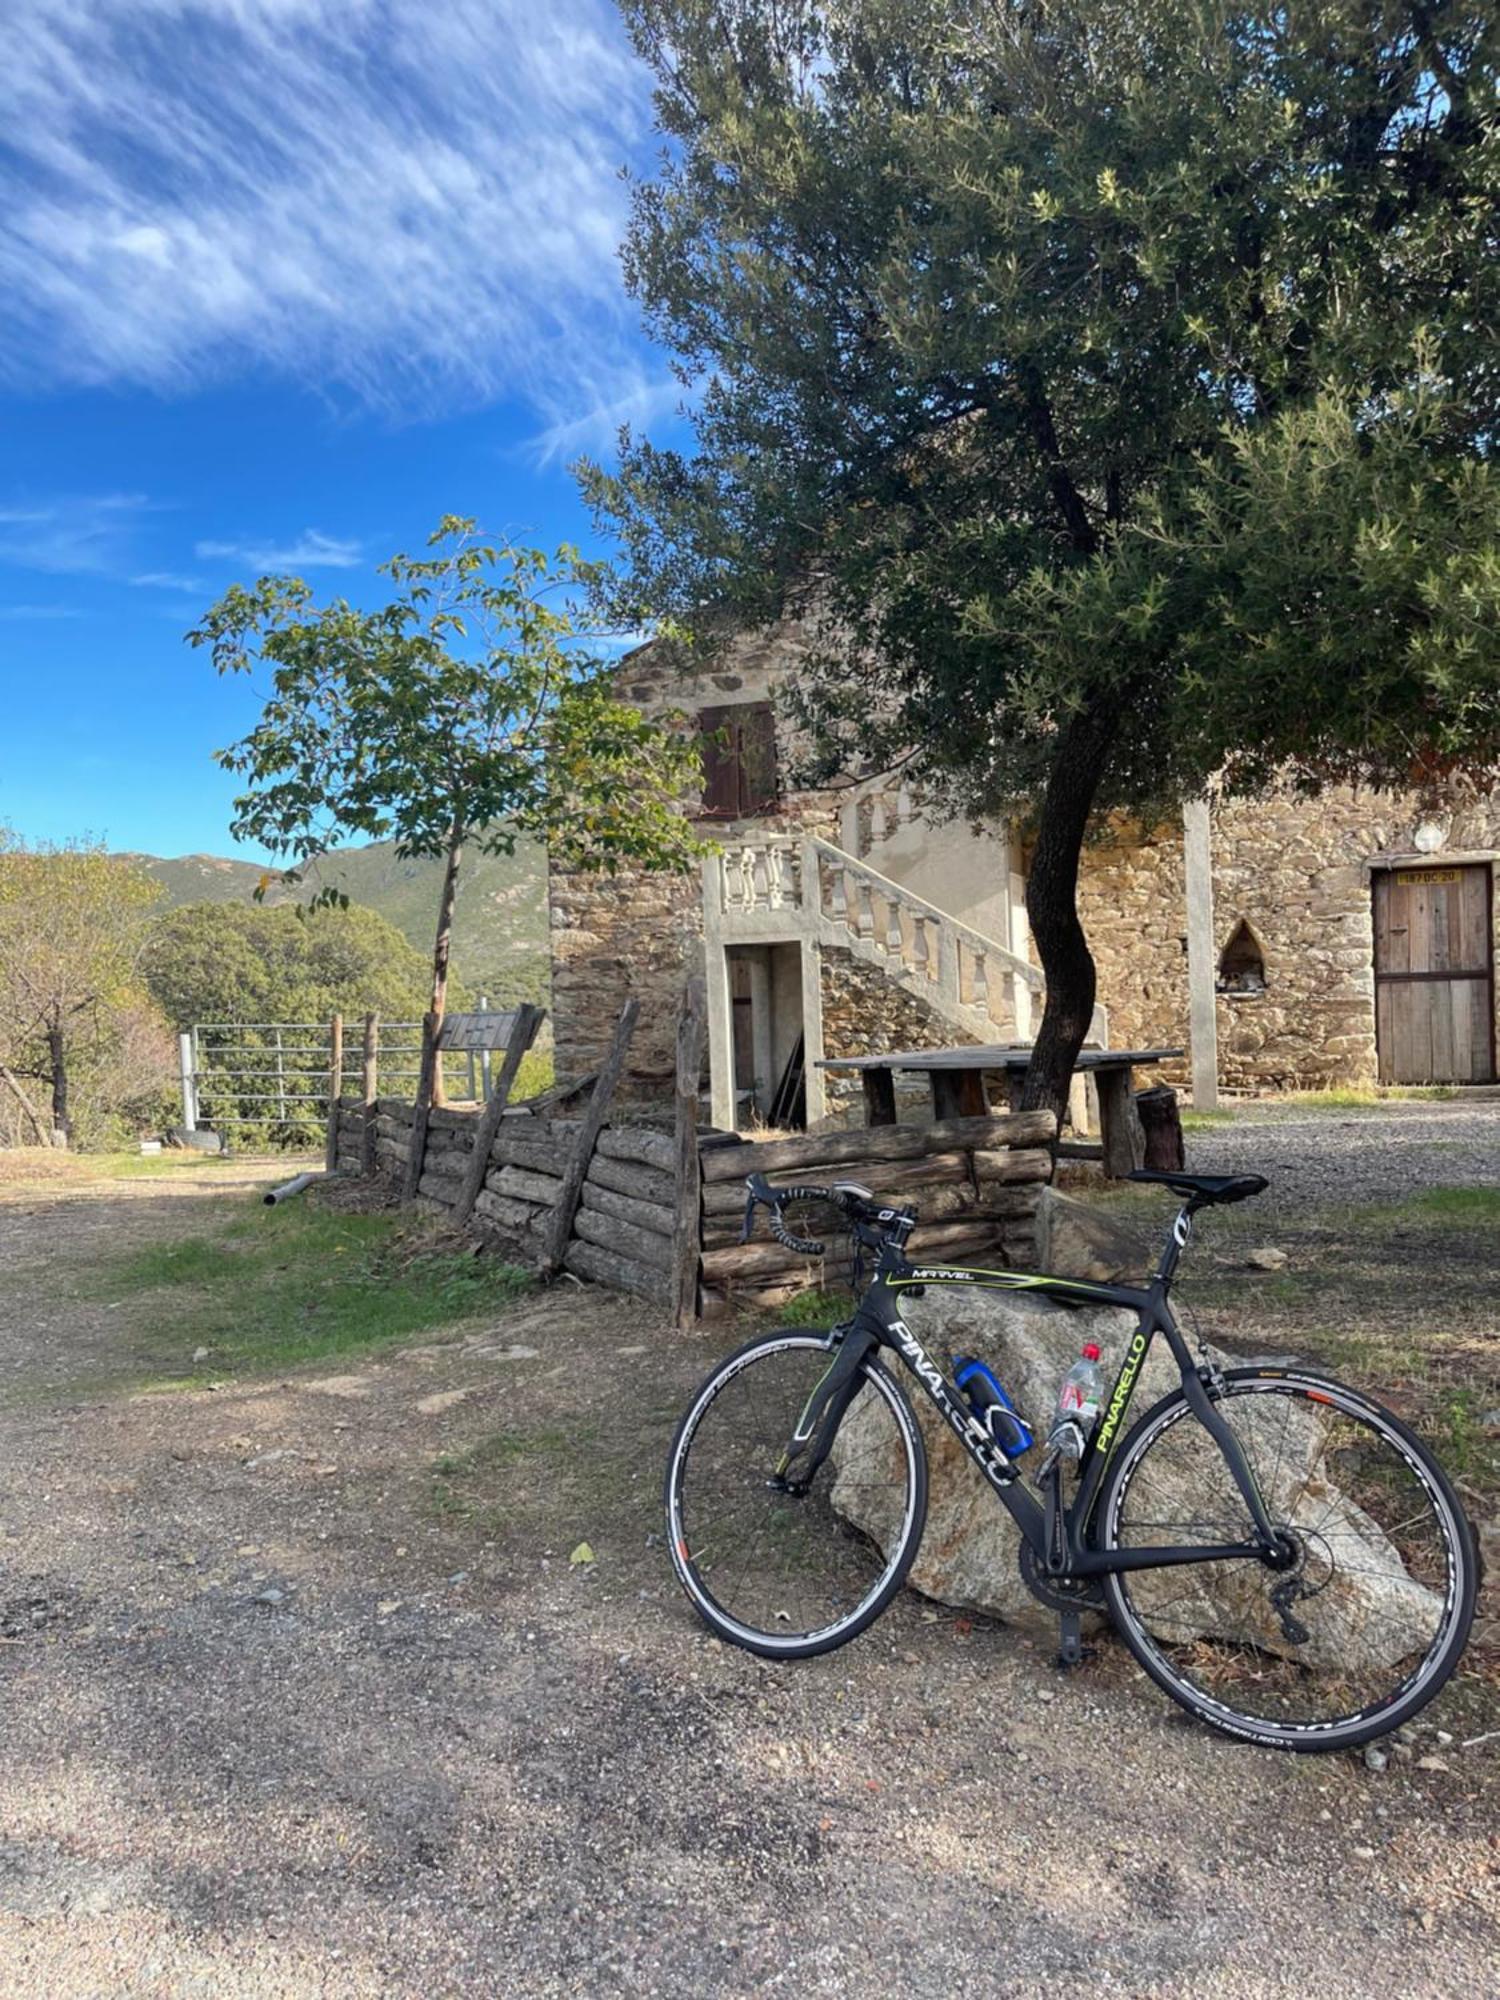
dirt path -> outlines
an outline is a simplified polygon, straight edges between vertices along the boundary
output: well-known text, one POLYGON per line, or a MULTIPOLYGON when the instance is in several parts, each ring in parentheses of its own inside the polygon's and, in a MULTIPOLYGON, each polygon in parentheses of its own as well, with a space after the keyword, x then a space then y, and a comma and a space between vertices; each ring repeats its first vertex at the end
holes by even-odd
POLYGON ((666 1572, 657 1537, 658 1472, 675 1408, 720 1344, 675 1339, 616 1298, 568 1287, 438 1341, 250 1387, 137 1395, 94 1388, 121 1326, 91 1277, 103 1247, 191 1230, 218 1188, 205 1181, 0 1202, 0 1673, 0 1992, 9 1995, 741 1995, 1039 1994, 1080 1976, 1104 1992, 1159 1996, 1472 1995, 1494 1990, 1499 1744, 1442 1746, 1431 1731, 1378 1775, 1352 1759, 1292 1760, 1221 1743, 1173 1712, 1112 1647, 1069 1683, 1015 1632, 904 1600, 871 1636, 824 1661, 777 1669, 721 1648, 696 1625, 666 1572), (585 1538, 597 1561, 567 1560, 585 1538))

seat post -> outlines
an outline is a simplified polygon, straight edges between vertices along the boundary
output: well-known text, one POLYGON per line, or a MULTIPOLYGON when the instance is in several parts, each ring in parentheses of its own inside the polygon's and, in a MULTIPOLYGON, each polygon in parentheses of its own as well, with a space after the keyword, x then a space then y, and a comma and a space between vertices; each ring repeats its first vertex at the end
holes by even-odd
POLYGON ((1175 1218, 1162 1252, 1156 1275, 1158 1281, 1164 1288, 1170 1285, 1183 1253, 1191 1238, 1193 1216, 1201 1203, 1199 1198, 1194 1197, 1183 1204, 1175 1218))

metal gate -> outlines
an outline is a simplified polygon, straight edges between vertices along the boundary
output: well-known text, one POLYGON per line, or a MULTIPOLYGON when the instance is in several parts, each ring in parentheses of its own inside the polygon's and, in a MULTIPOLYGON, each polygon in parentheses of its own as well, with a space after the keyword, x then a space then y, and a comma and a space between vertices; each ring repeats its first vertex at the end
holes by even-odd
MULTIPOLYGON (((203 1127, 218 1130, 258 1128, 270 1144, 312 1143, 327 1124, 335 1038, 340 1043, 340 1091, 359 1088, 364 1064, 360 1038, 341 1036, 330 1019, 322 1022, 201 1022, 179 1037, 184 1126, 190 1131, 203 1127)), ((393 1095, 413 1093, 420 1066, 422 1023, 409 1021, 379 1023, 381 1075, 393 1095)))

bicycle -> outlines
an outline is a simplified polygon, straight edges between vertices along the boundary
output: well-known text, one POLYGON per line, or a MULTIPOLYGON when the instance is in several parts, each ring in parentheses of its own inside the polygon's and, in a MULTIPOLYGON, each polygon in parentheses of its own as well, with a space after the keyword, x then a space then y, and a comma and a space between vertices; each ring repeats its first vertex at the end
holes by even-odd
POLYGON ((899 1592, 921 1541, 927 1502, 927 1451, 909 1399, 886 1359, 893 1356, 915 1380, 1020 1532, 1019 1562, 1029 1590, 1060 1615, 1062 1665, 1081 1660, 1080 1613, 1101 1607, 1151 1680, 1206 1724, 1244 1741, 1301 1752, 1353 1747, 1395 1729, 1430 1701, 1455 1669, 1473 1620, 1479 1566, 1472 1532, 1448 1478, 1407 1424, 1360 1392, 1297 1364, 1222 1368, 1190 1351, 1168 1297, 1198 1210, 1262 1193, 1264 1177, 1138 1171, 1130 1179, 1164 1185, 1182 1201, 1156 1268, 1145 1286, 910 1261, 905 1248, 917 1211, 885 1205, 857 1182, 774 1188, 759 1174, 748 1178, 744 1237, 763 1206, 782 1245, 815 1256, 825 1247, 786 1228, 785 1209, 816 1201, 843 1217, 857 1260, 872 1252, 874 1273, 851 1317, 824 1331, 786 1327, 748 1342, 710 1373, 677 1426, 665 1477, 668 1542, 675 1571, 700 1615, 720 1637, 769 1659, 801 1659, 826 1653, 865 1632, 899 1592), (1067 1303, 1129 1307, 1138 1321, 1066 1496, 1067 1455, 1049 1443, 1028 1486, 1017 1456, 1006 1452, 902 1318, 903 1301, 934 1285, 1030 1292, 1067 1303), (1143 1363, 1159 1335, 1180 1367, 1180 1386, 1123 1428, 1143 1363))

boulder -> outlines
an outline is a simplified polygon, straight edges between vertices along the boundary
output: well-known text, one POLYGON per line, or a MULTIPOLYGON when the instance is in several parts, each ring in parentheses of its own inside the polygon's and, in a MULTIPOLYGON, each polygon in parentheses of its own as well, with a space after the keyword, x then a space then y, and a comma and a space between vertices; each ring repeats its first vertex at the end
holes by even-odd
POLYGON ((1129 1225, 1104 1210, 1087 1205, 1050 1187, 1041 1190, 1041 1203, 1036 1222, 1039 1268, 1042 1272, 1112 1282, 1141 1283, 1152 1255, 1136 1226, 1129 1225))
MULTIPOLYGON (((986 1360, 1037 1438, 1033 1451, 1039 1457, 1061 1380, 1087 1340, 1098 1341, 1108 1381, 1135 1327, 1134 1315, 1119 1309, 1068 1309, 1018 1293, 983 1292, 974 1287, 933 1287, 904 1309, 906 1322, 945 1369, 956 1352, 986 1360)), ((1018 1570, 1019 1533, 924 1394, 912 1383, 911 1398, 926 1444, 930 1476, 927 1527, 909 1578, 914 1587, 936 1600, 1054 1633, 1058 1616, 1029 1593, 1018 1570)), ((832 1455, 838 1474, 832 1493, 833 1504, 884 1547, 896 1529, 894 1489, 863 1478, 863 1455, 889 1437, 888 1427, 864 1419, 858 1402, 842 1424, 832 1455), (858 1510, 886 1493, 893 1496, 892 1519, 867 1518, 858 1510)), ((1135 1392, 1143 1409, 1178 1380, 1169 1352, 1160 1346, 1151 1353, 1135 1392)))
MULTIPOLYGON (((1158 1572, 1135 1585, 1137 1604, 1172 1604, 1173 1621, 1163 1638, 1252 1637, 1267 1650, 1314 1664, 1391 1665, 1430 1635, 1436 1604, 1431 1592, 1411 1579, 1379 1524, 1337 1487, 1322 1460, 1323 1425, 1314 1411, 1276 1399, 1235 1405, 1235 1425, 1253 1459, 1272 1466, 1270 1501, 1339 1552, 1335 1579, 1320 1597, 1310 1645, 1289 1647, 1268 1598, 1265 1570, 1247 1563, 1229 1586, 1227 1566, 1214 1566, 1210 1596, 1192 1594, 1192 1568, 1158 1572), (1271 1429, 1257 1453, 1256 1425, 1271 1429)), ((1033 1451, 1038 1459, 1060 1381, 1085 1342, 1097 1341, 1108 1386, 1134 1331, 1134 1315, 1120 1309, 1069 1309, 1026 1294, 933 1286, 908 1308, 906 1321, 939 1363, 947 1367, 956 1352, 986 1361, 1038 1438, 1033 1451)), ((927 1449, 931 1485, 926 1533, 909 1578, 914 1587, 938 1601, 1055 1633, 1057 1614, 1030 1595, 1018 1572, 1019 1532, 919 1388, 910 1393, 927 1449)), ((1177 1427, 1170 1451, 1159 1449, 1138 1477, 1139 1520, 1239 1520, 1243 1504, 1212 1439, 1195 1424, 1177 1427)), ((888 1519, 873 1512, 874 1498, 892 1490, 868 1475, 868 1454, 889 1448, 889 1428, 855 1402, 835 1441, 833 1505, 884 1548, 898 1527, 894 1501, 888 1519)), ((1138 1377, 1127 1424, 1179 1384, 1178 1370, 1166 1343, 1158 1337, 1138 1377)))

